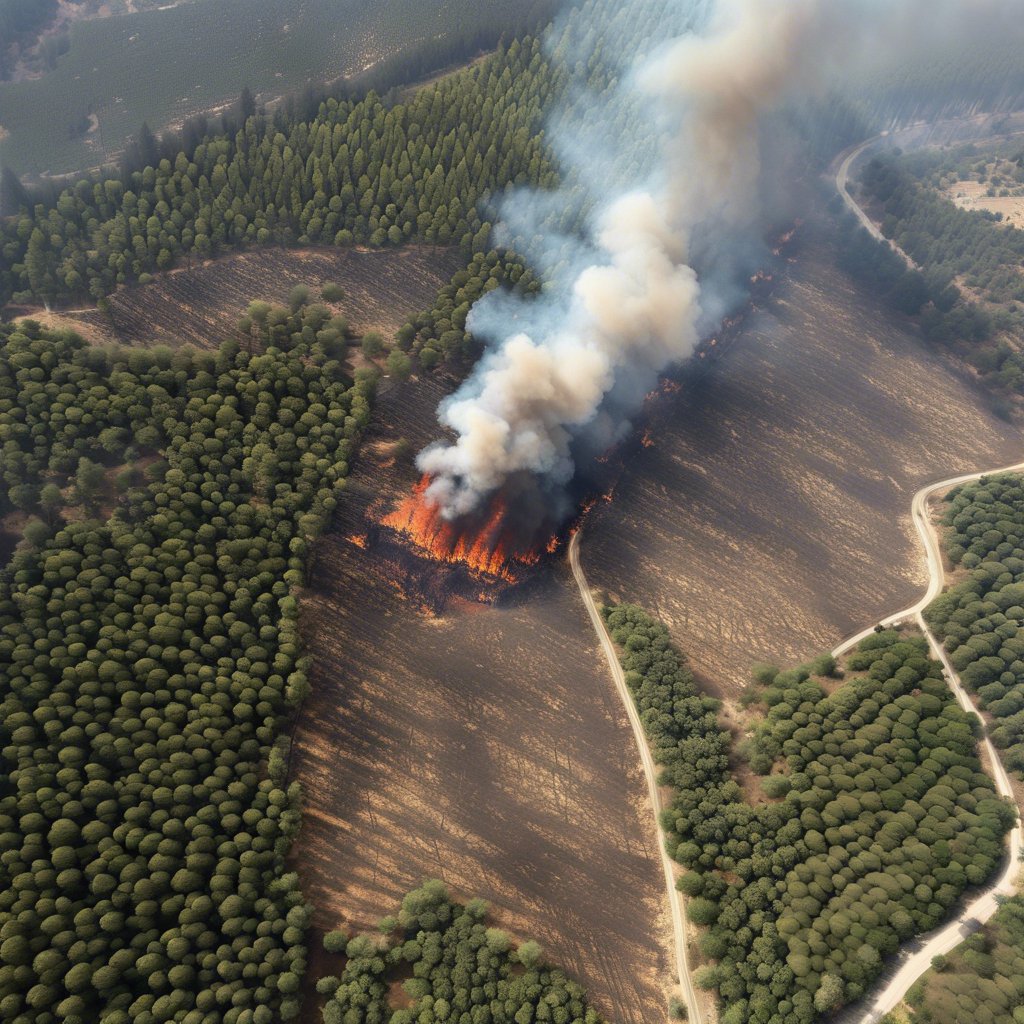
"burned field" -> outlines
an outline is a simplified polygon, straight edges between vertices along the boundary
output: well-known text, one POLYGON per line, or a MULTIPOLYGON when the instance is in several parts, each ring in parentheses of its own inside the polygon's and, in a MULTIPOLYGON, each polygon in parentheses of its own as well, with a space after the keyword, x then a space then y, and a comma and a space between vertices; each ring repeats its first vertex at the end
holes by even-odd
MULTIPOLYGON (((463 561, 421 555, 402 526, 414 522, 415 451, 436 436, 434 405, 456 382, 433 376, 385 391, 331 534, 320 544, 303 604, 304 629, 314 658, 313 690, 296 730, 291 768, 307 794, 304 824, 294 855, 321 929, 365 927, 422 877, 441 876, 459 896, 484 895, 510 930, 534 937, 583 982, 608 1018, 625 1023, 661 1017, 669 976, 664 898, 638 762, 627 725, 559 551, 515 572, 516 585, 471 571, 463 561)), ((610 502, 598 502, 585 527, 583 558, 591 583, 611 596, 644 605, 667 623, 710 689, 735 694, 756 661, 798 662, 912 600, 925 583, 909 512, 912 495, 924 482, 963 470, 1013 461, 1020 432, 988 414, 981 394, 955 376, 834 268, 830 251, 810 237, 785 278, 738 331, 649 403, 610 502)))
POLYGON ((913 494, 928 481, 1020 460, 1020 431, 987 413, 984 396, 924 350, 910 329, 898 325, 836 269, 825 245, 811 239, 774 295, 726 348, 685 375, 684 387, 652 404, 651 432, 629 460, 612 504, 601 510, 584 535, 583 557, 592 585, 650 610, 669 626, 708 688, 735 695, 756 662, 797 663, 917 598, 927 579, 910 513, 913 494))
POLYGON ((417 478, 411 460, 436 429, 433 407, 452 382, 429 379, 398 386, 380 398, 375 420, 329 536, 321 542, 302 603, 304 632, 315 660, 310 695, 294 734, 291 774, 303 784, 305 812, 294 856, 319 929, 371 926, 401 894, 427 876, 441 877, 459 896, 482 896, 492 902, 501 925, 520 936, 538 938, 550 957, 580 979, 607 1018, 626 1024, 662 1019, 669 972, 663 885, 641 771, 625 715, 607 673, 566 565, 549 559, 523 573, 517 586, 473 573, 465 566, 423 558, 381 519, 407 499, 417 478))
POLYGON ((315 302, 322 284, 340 284, 346 296, 337 306, 356 335, 374 329, 390 337, 410 314, 430 306, 439 290, 462 264, 456 249, 414 244, 395 249, 269 249, 233 254, 161 275, 148 285, 123 288, 109 296, 109 314, 94 310, 47 314, 33 309, 30 315, 56 326, 71 326, 92 342, 117 341, 128 344, 213 347, 236 334, 236 326, 250 302, 257 299, 279 304, 286 303, 291 289, 297 285, 309 285, 315 302))

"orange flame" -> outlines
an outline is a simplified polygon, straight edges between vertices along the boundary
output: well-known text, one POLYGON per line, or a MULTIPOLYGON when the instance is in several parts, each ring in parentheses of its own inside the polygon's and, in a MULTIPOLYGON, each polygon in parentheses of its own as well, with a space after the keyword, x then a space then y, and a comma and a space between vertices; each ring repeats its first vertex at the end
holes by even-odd
POLYGON ((505 528, 506 505, 499 495, 494 497, 482 523, 470 532, 461 524, 444 520, 438 506, 425 497, 431 478, 424 476, 406 499, 381 520, 382 525, 395 531, 410 541, 420 554, 439 561, 465 565, 473 574, 514 582, 517 578, 514 570, 517 565, 534 565, 540 560, 540 553, 532 551, 523 552, 515 550, 505 528))
POLYGON ((354 534, 347 537, 347 541, 355 546, 365 550, 369 545, 368 535, 364 534, 354 534))

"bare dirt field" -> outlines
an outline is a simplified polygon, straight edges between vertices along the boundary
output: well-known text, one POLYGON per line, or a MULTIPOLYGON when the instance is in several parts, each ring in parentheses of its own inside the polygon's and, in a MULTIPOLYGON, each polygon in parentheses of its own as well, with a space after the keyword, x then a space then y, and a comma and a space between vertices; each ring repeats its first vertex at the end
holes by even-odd
POLYGON ((1003 225, 1018 228, 1024 226, 1024 195, 996 196, 987 195, 989 188, 988 182, 972 181, 956 181, 945 190, 945 195, 959 207, 968 210, 983 210, 1003 215, 1003 225))
MULTIPOLYGON (((492 902, 502 925, 521 937, 537 937, 551 958, 581 979, 602 1011, 617 1024, 648 1024, 665 1018, 667 916, 657 851, 652 844, 644 782, 630 730, 566 564, 547 569, 506 607, 495 608, 463 602, 437 618, 403 595, 381 553, 345 539, 363 526, 362 513, 403 493, 415 479, 410 454, 394 460, 391 441, 406 438, 413 453, 433 432, 433 408, 447 384, 432 380, 400 386, 380 401, 376 427, 347 493, 336 531, 322 542, 302 607, 304 628, 315 662, 311 694, 294 735, 292 773, 303 785, 306 809, 295 856, 319 929, 371 926, 424 876, 442 877, 459 897, 482 896, 492 902)), ((318 1019, 311 1004, 304 1019, 318 1019)))
MULTIPOLYGON (((440 876, 460 895, 491 899, 503 924, 521 936, 532 935, 589 988, 602 1013, 618 1024, 664 1020, 668 933, 656 852, 649 845, 643 782, 627 724, 566 567, 559 561, 538 567, 532 581, 497 608, 456 601, 437 617, 402 584, 401 565, 366 532, 366 515, 385 512, 416 480, 411 457, 434 434, 433 407, 455 382, 432 378, 396 386, 384 395, 332 532, 320 545, 303 605, 304 627, 315 661, 313 692, 295 732, 291 773, 303 783, 307 809, 294 857, 315 910, 316 930, 366 927, 393 907, 396 897, 425 876, 440 876)), ((684 386, 653 404, 644 443, 638 441, 611 503, 602 503, 584 529, 583 558, 591 583, 664 617, 710 689, 735 695, 756 660, 792 663, 809 657, 912 599, 925 581, 910 517, 911 496, 924 481, 1019 458, 1020 432, 987 413, 983 399, 835 270, 828 249, 810 238, 773 297, 728 344, 686 374, 684 386)), ((312 999, 304 1019, 317 1019, 312 999)))
POLYGON ((789 664, 809 658, 889 612, 913 603, 927 579, 910 517, 913 493, 927 481, 1020 459, 1021 432, 987 413, 983 396, 956 377, 835 269, 829 251, 811 238, 772 299, 719 356, 655 408, 650 447, 639 447, 620 481, 614 502, 602 508, 584 533, 582 555, 591 583, 620 598, 644 605, 668 624, 706 685, 718 693, 735 694, 748 678, 751 665, 766 660, 789 664))
POLYGON ((335 282, 343 287, 347 297, 334 307, 345 315, 356 334, 375 329, 390 337, 410 315, 430 306, 441 288, 462 263, 457 249, 414 244, 395 249, 264 249, 233 254, 162 274, 148 285, 121 289, 109 297, 110 315, 93 310, 49 314, 39 310, 22 311, 45 323, 74 328, 90 341, 213 347, 236 334, 236 325, 250 302, 257 299, 284 304, 294 285, 309 285, 316 301, 321 285, 335 282))

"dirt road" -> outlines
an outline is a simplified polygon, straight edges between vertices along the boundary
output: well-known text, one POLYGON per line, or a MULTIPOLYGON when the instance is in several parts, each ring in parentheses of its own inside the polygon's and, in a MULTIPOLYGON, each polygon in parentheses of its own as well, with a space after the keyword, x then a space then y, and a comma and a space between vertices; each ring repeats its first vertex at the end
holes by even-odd
POLYGON ((664 807, 657 780, 658 772, 648 744, 644 729, 628 686, 614 645, 594 600, 580 562, 580 531, 573 535, 569 548, 569 559, 573 574, 608 663, 617 690, 627 713, 641 759, 647 783, 652 814, 651 819, 655 843, 660 852, 671 913, 675 947, 675 961, 680 987, 688 1009, 688 1020, 694 1024, 703 1024, 704 1018, 692 981, 688 965, 686 928, 683 913, 683 898, 675 887, 675 864, 666 851, 659 818, 664 807))
MULTIPOLYGON (((882 988, 836 1017, 836 1024, 872 1024, 899 1004, 915 981, 930 967, 933 958, 949 952, 995 913, 999 905, 999 897, 1015 893, 1024 841, 1024 822, 1020 821, 1011 833, 1008 854, 999 876, 949 923, 903 946, 882 978, 882 988)), ((928 505, 933 496, 986 475, 1024 470, 1024 462, 1001 469, 964 475, 926 486, 917 492, 913 500, 912 513, 914 523, 925 549, 929 579, 928 589, 916 604, 885 619, 881 625, 891 625, 911 619, 924 632, 934 655, 943 665, 948 682, 962 708, 970 713, 976 710, 946 654, 926 624, 923 611, 943 590, 945 576, 938 536, 928 516, 928 505)), ((1014 796, 1008 775, 993 744, 986 733, 983 744, 999 795, 1014 801, 1014 796)), ((832 652, 837 657, 849 650, 874 630, 870 627, 847 640, 832 652)))
POLYGON ((887 132, 868 139, 846 152, 841 158, 836 171, 835 181, 837 189, 847 208, 855 215, 859 222, 876 240, 889 245, 911 268, 915 267, 914 261, 896 243, 886 238, 880 230, 850 193, 848 187, 850 170, 853 163, 864 151, 888 135, 887 132))
MULTIPOLYGON (((999 876, 948 924, 905 945, 882 977, 883 987, 867 999, 847 1009, 836 1018, 837 1024, 873 1024, 901 1002, 909 988, 930 967, 933 957, 950 952, 998 910, 1000 898, 1014 893, 1024 844, 1024 821, 1020 821, 1011 833, 1008 854, 999 876)), ((627 711, 644 768, 672 914, 679 982, 689 1009, 689 1020, 701 1023, 703 1019, 688 968, 686 934, 681 897, 675 888, 675 869, 661 839, 658 817, 663 806, 657 782, 657 770, 614 646, 595 603, 580 562, 580 533, 575 533, 570 544, 569 557, 573 574, 610 668, 617 689, 627 711)), ((938 535, 928 518, 928 505, 933 496, 987 475, 1024 470, 1024 462, 994 470, 967 474, 925 486, 914 495, 911 515, 925 550, 929 581, 927 589, 918 602, 884 619, 879 625, 889 626, 910 620, 924 633, 935 657, 943 664, 948 683, 964 711, 977 712, 946 654, 926 624, 923 611, 941 592, 946 581, 938 535)), ((987 734, 982 741, 999 795, 1014 801, 1014 795, 1007 772, 987 734)), ((838 658, 876 630, 872 625, 844 641, 832 653, 838 658)))

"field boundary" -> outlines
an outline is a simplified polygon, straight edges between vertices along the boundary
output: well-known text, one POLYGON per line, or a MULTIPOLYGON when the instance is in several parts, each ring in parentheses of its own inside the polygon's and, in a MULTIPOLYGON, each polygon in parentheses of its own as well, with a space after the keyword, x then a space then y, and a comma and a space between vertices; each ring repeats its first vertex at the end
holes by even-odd
POLYGON ((684 898, 675 886, 676 874, 676 863, 668 854, 659 818, 665 807, 657 777, 657 770, 637 708, 626 683, 625 676, 614 645, 595 602, 580 561, 580 530, 576 530, 570 542, 568 556, 573 575, 608 664, 618 694, 625 708, 639 753, 648 788, 648 796, 653 814, 654 839, 660 855, 671 912, 675 950, 675 960, 679 986, 688 1007, 688 1020, 694 1024, 704 1024, 704 1015, 689 972, 686 928, 683 910, 684 898))

